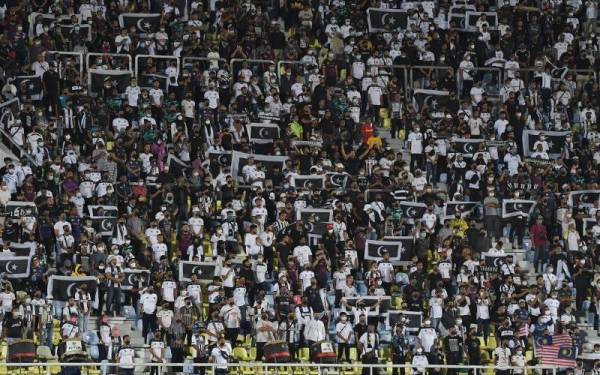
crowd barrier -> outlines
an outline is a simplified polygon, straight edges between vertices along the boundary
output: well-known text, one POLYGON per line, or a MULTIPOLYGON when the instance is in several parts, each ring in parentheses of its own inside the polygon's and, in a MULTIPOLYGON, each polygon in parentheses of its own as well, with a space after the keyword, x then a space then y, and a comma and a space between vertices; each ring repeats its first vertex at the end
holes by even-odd
MULTIPOLYGON (((398 365, 386 364, 371 364, 367 365, 359 363, 347 364, 288 363, 258 363, 248 362, 221 364, 209 363, 170 363, 164 364, 146 362, 142 363, 135 363, 134 374, 150 373, 150 368, 159 367, 159 373, 179 373, 190 374, 197 373, 203 368, 205 375, 215 375, 215 369, 226 370, 228 374, 245 375, 268 375, 272 374, 283 375, 310 375, 333 374, 348 375, 361 374, 366 367, 368 375, 377 375, 392 374, 394 369, 403 370, 406 375, 426 374, 435 369, 438 373, 441 369, 454 370, 456 374, 484 375, 494 374, 498 370, 506 370, 516 374, 528 375, 543 371, 547 374, 557 375, 560 367, 545 365, 526 366, 518 367, 512 366, 502 367, 492 366, 446 365, 440 364, 420 366, 413 366, 409 364, 398 365)), ((47 362, 45 363, 0 363, 0 373, 10 373, 38 375, 55 375, 61 373, 76 373, 78 369, 81 374, 88 375, 117 374, 121 372, 115 363, 69 363, 47 362)))

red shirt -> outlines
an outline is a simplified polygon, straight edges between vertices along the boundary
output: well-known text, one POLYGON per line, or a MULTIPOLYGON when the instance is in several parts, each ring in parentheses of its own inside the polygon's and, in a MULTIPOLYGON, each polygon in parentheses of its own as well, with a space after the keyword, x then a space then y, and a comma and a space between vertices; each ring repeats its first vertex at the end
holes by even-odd
POLYGON ((537 224, 537 223, 532 226, 530 231, 531 235, 532 242, 534 247, 540 246, 544 246, 546 244, 547 240, 547 232, 545 226, 542 224, 537 224))
POLYGON ((362 141, 363 143, 367 143, 368 139, 373 135, 375 128, 373 124, 369 122, 364 122, 361 127, 362 141))

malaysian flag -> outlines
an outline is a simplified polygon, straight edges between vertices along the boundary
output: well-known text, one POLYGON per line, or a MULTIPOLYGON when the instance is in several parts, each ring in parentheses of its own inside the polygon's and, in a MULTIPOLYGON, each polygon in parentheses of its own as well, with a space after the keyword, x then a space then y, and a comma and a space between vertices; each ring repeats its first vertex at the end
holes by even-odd
POLYGON ((537 337, 534 341, 536 357, 540 359, 541 364, 546 365, 554 365, 562 367, 574 367, 576 364, 576 351, 571 336, 566 333, 562 333, 550 337, 546 336, 537 337))

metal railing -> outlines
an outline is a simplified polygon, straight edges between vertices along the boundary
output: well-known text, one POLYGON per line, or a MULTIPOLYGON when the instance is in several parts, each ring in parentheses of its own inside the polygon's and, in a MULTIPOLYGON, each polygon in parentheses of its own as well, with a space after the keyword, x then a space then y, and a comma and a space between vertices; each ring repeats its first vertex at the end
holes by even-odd
POLYGON ((136 55, 135 58, 135 68, 134 73, 136 77, 139 76, 140 72, 139 70, 140 68, 140 60, 141 58, 145 59, 149 59, 151 58, 155 60, 160 60, 171 61, 175 60, 177 68, 178 76, 181 71, 181 62, 180 58, 171 56, 155 55, 144 55, 140 54, 142 55, 136 55))
POLYGON ((133 370, 135 374, 144 373, 151 368, 159 368, 159 372, 195 373, 195 370, 205 370, 205 374, 215 374, 217 369, 223 374, 265 374, 302 374, 309 375, 332 374, 357 374, 366 368, 369 375, 386 374, 391 374, 394 369, 408 370, 414 374, 427 374, 429 369, 454 369, 461 372, 469 371, 473 375, 483 374, 497 370, 518 371, 524 374, 533 374, 537 370, 546 370, 551 371, 552 375, 556 375, 558 371, 558 366, 543 365, 525 366, 513 366, 499 367, 492 365, 483 366, 434 364, 430 365, 422 365, 402 364, 398 365, 388 364, 366 364, 358 363, 336 364, 298 363, 266 363, 244 362, 222 364, 210 363, 195 363, 191 362, 177 363, 160 363, 142 362, 121 366, 115 363, 86 363, 76 362, 72 363, 48 362, 20 363, 0 363, 0 373, 4 368, 9 370, 18 369, 30 374, 50 375, 59 373, 64 369, 78 369, 84 374, 92 374, 121 373, 125 369, 133 370))
POLYGON ((111 58, 126 58, 128 62, 128 69, 129 71, 133 71, 132 66, 132 59, 131 55, 127 54, 109 53, 99 53, 91 52, 86 54, 86 69, 90 69, 90 58, 95 56, 96 57, 102 57, 104 58, 105 56, 111 58))

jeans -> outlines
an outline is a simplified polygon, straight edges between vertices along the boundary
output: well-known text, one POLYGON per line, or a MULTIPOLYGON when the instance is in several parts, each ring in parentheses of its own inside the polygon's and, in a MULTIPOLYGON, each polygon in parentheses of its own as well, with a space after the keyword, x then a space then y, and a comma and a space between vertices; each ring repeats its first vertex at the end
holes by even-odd
POLYGON ((484 339, 484 343, 487 345, 489 333, 489 327, 490 319, 477 319, 478 325, 478 329, 480 334, 483 334, 484 339))
POLYGON ((536 270, 536 272, 541 272, 543 271, 544 264, 546 263, 547 257, 547 245, 543 245, 534 247, 534 266, 536 270), (538 263, 539 265, 539 271, 538 270, 538 263))
POLYGON ((79 323, 79 327, 81 334, 87 333, 88 329, 89 315, 83 314, 80 315, 79 323))
POLYGON ((114 312, 118 314, 119 312, 120 314, 121 304, 121 289, 119 288, 113 287, 109 287, 107 293, 107 312, 109 313, 114 312))

